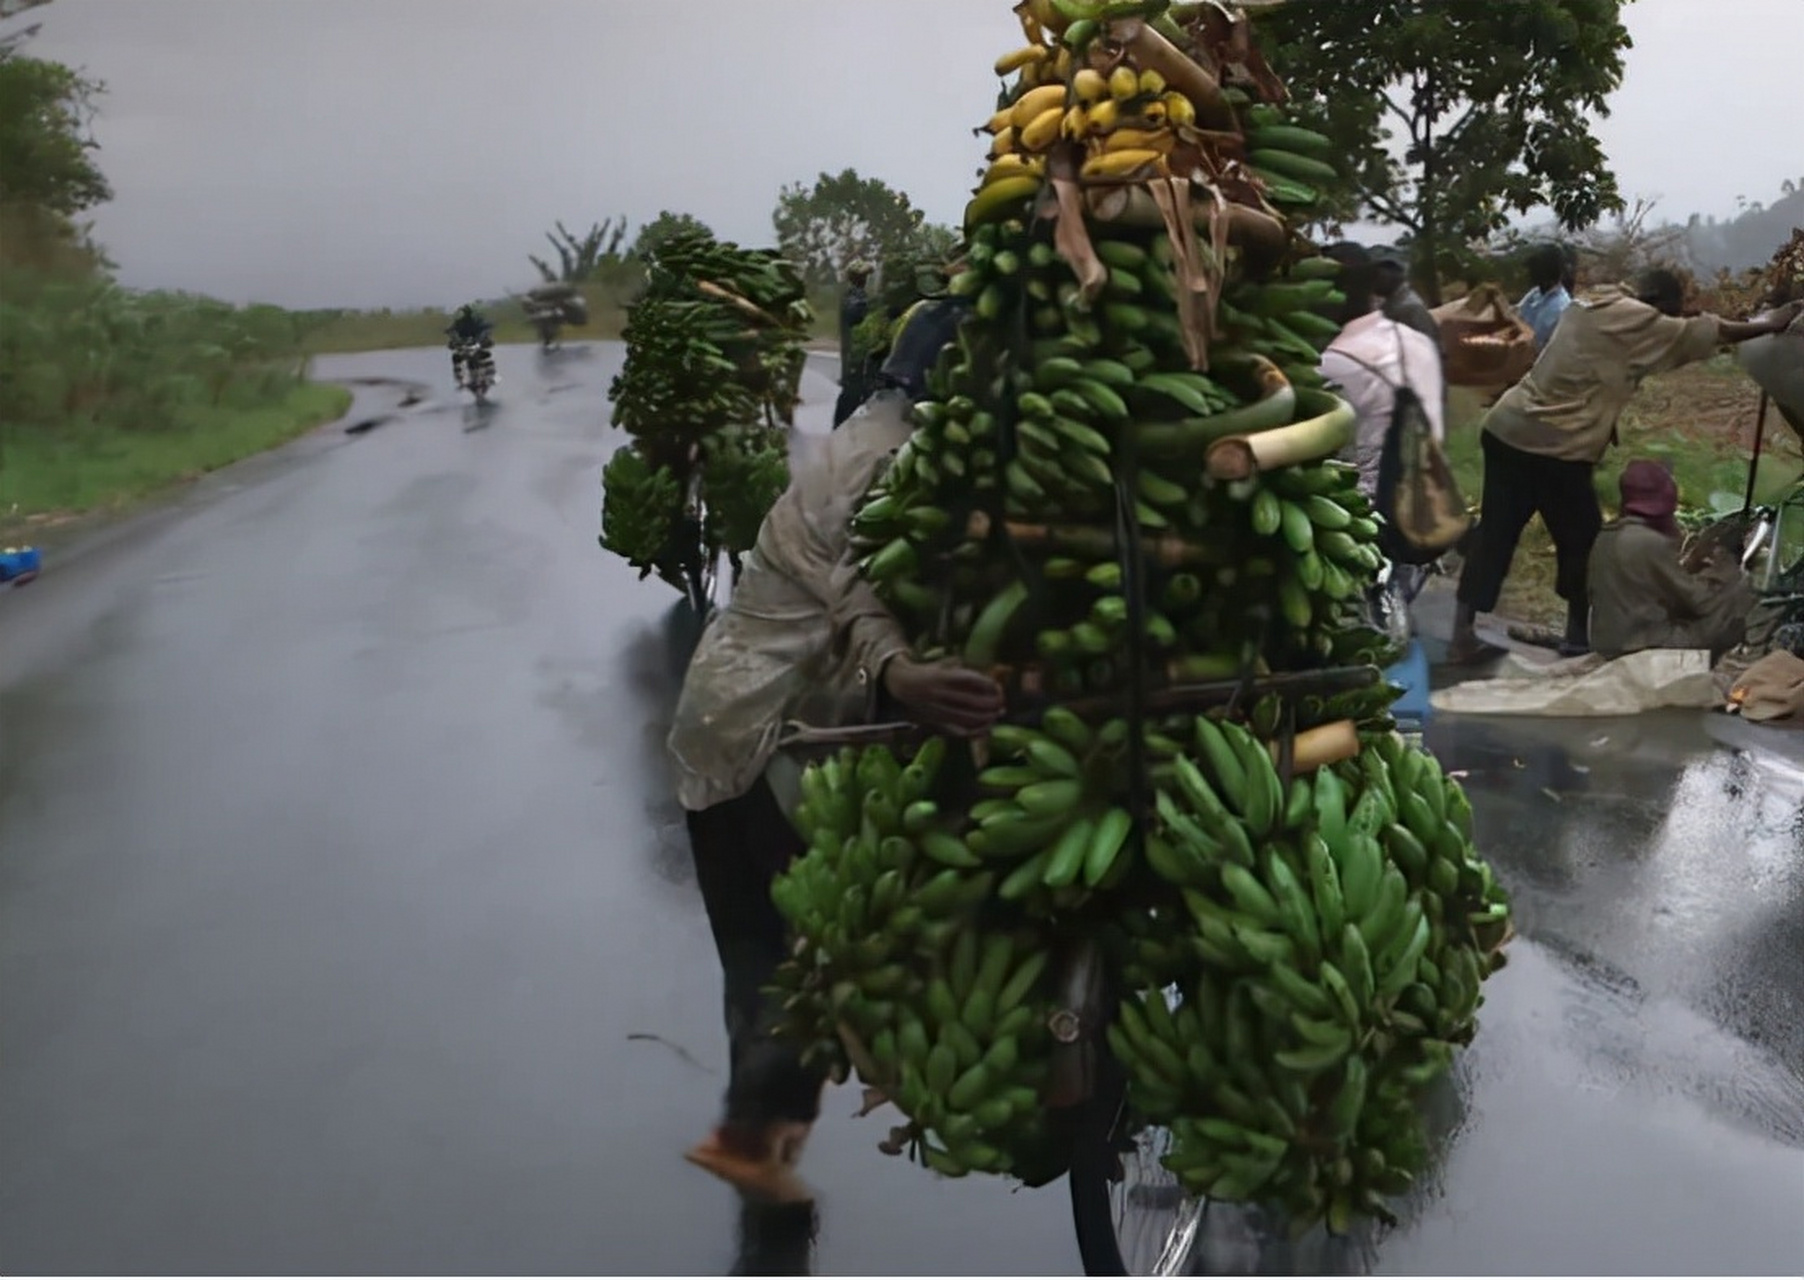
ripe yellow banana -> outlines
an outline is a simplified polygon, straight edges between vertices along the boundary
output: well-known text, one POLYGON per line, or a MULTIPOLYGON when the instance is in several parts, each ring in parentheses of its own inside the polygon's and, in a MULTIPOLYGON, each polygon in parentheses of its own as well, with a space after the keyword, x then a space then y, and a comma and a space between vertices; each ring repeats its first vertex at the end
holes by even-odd
POLYGON ((1184 94, 1173 91, 1165 94, 1161 100, 1163 104, 1167 121, 1174 126, 1193 126, 1196 121, 1195 107, 1184 94))
POLYGON ((1162 155, 1169 155, 1176 143, 1175 135, 1167 130, 1148 130, 1133 128, 1120 128, 1108 135, 1104 141, 1104 152, 1113 152, 1125 150, 1146 150, 1155 151, 1162 155))
POLYGON ((1000 77, 1005 77, 1031 64, 1043 61, 1049 56, 1049 49, 1038 44, 1030 44, 999 57, 994 65, 995 74, 1000 77))
POLYGON ((990 149, 988 153, 988 158, 995 160, 1014 151, 1016 147, 1016 131, 1012 128, 1005 128, 995 135, 990 149))
POLYGON ((1119 101, 1124 101, 1137 96, 1140 91, 1140 78, 1130 67, 1120 66, 1109 77, 1108 85, 1111 97, 1119 101))
POLYGON ((1140 93, 1148 95, 1162 95, 1168 87, 1165 78, 1155 70, 1148 69, 1140 73, 1138 79, 1138 89, 1140 93))
POLYGON ((998 111, 985 124, 984 129, 993 135, 999 134, 1011 126, 1013 111, 1012 106, 998 111))
POLYGON ((1058 140, 1066 112, 1061 106, 1053 106, 1042 112, 1017 134, 1017 143, 1023 150, 1036 153, 1044 151, 1058 140))
POLYGON ((1013 104, 1010 124, 1018 131, 1030 124, 1047 109, 1054 107, 1064 108, 1067 90, 1063 84, 1051 84, 1031 89, 1013 104))
POLYGON ((1089 107, 1087 111, 1087 117, 1090 131, 1093 135, 1106 133, 1112 130, 1119 124, 1120 112, 1118 104, 1114 100, 1104 99, 1089 107))
POLYGON ((1078 71, 1072 81, 1072 89, 1079 102, 1088 105, 1100 102, 1109 96, 1109 80, 1095 69, 1086 67, 1078 71))
POLYGON ((1077 104, 1070 107, 1062 119, 1060 132, 1063 137, 1072 140, 1081 140, 1088 132, 1088 113, 1083 105, 1077 104))
POLYGON ((984 173, 981 185, 985 187, 1001 179, 1025 176, 1039 177, 1044 169, 1044 161, 1040 158, 1025 155, 1017 152, 1000 157, 984 173))
POLYGON ((1080 175, 1087 178, 1123 176, 1146 166, 1161 162, 1164 158, 1160 152, 1144 148, 1106 152, 1092 156, 1083 165, 1080 175))

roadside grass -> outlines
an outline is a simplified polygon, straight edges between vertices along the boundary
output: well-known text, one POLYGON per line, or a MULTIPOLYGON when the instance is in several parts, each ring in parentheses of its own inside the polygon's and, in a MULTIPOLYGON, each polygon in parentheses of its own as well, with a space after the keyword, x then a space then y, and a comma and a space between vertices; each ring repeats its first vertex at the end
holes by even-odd
MULTIPOLYGON (((1746 487, 1759 391, 1728 355, 1717 358, 1647 379, 1625 413, 1619 427, 1620 442, 1596 469, 1596 489, 1607 520, 1617 513, 1619 475, 1624 465, 1637 458, 1654 458, 1672 467, 1683 506, 1738 510, 1746 487)), ((1550 625, 1564 621, 1565 606, 1555 593, 1556 563, 1552 543, 1539 516, 1525 530, 1496 612, 1509 618, 1550 625)), ((1464 496, 1476 509, 1482 492, 1483 465, 1479 434, 1484 409, 1477 395, 1455 388, 1451 396, 1447 452, 1464 496)), ((1804 448, 1775 412, 1769 410, 1756 485, 1756 502, 1770 501, 1785 492, 1804 472, 1804 448)))
POLYGON ((0 540, 13 541, 79 514, 118 510, 180 484, 286 442, 340 416, 348 409, 352 394, 341 386, 295 381, 273 400, 257 404, 192 404, 177 406, 168 422, 154 431, 123 431, 101 426, 58 434, 35 433, 8 440, 0 473, 0 540))

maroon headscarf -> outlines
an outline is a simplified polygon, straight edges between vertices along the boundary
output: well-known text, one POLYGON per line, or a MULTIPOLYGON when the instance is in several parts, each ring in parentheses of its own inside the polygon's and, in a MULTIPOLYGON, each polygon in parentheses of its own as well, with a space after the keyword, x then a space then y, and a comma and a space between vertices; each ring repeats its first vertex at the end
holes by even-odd
POLYGON ((1680 533, 1675 517, 1678 500, 1677 484, 1665 466, 1650 460, 1634 460, 1625 466, 1619 481, 1622 515, 1636 517, 1671 537, 1678 538, 1680 533))

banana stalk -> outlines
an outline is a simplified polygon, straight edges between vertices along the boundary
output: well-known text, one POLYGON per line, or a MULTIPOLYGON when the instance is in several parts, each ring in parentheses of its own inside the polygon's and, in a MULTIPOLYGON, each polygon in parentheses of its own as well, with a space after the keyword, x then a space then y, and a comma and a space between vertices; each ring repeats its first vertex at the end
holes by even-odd
MULTIPOLYGON (((1362 749, 1354 720, 1344 720, 1309 729, 1295 735, 1292 746, 1292 766, 1295 773, 1301 774, 1357 757, 1362 749)), ((1267 744, 1275 763, 1280 759, 1280 743, 1274 742, 1267 744)))
POLYGON ((1328 458, 1340 452, 1351 440, 1356 418, 1350 404, 1327 392, 1306 390, 1297 396, 1299 410, 1316 415, 1291 425, 1249 435, 1238 435, 1216 441, 1210 447, 1205 462, 1207 473, 1214 479, 1230 482, 1246 479, 1254 475, 1328 458))

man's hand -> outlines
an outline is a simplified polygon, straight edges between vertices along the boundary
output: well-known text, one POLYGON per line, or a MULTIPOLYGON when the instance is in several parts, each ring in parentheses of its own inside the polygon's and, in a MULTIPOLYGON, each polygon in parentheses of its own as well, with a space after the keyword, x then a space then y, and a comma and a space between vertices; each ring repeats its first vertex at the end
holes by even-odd
POLYGON ((920 663, 900 654, 885 664, 882 678, 884 689, 917 723, 961 737, 979 736, 994 724, 1006 708, 1002 689, 986 675, 951 663, 920 663))

